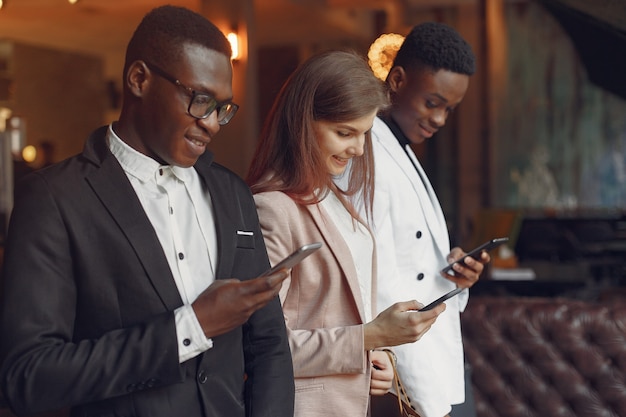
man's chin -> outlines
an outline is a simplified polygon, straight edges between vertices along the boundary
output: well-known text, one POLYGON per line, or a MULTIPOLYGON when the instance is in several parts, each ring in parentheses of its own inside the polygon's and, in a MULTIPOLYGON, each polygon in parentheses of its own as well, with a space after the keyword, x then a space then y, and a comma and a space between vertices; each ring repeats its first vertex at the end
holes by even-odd
POLYGON ((408 138, 411 143, 417 145, 422 143, 426 141, 427 139, 426 137, 419 135, 416 134, 408 138))

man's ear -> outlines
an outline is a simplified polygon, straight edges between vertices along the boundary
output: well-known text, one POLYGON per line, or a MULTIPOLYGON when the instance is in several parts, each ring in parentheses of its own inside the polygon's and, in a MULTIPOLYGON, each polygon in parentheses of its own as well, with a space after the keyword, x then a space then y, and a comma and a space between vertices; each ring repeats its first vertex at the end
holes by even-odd
POLYGON ((142 96, 147 86, 148 81, 150 78, 149 72, 146 65, 143 61, 138 60, 133 62, 128 68, 126 75, 125 81, 130 93, 138 97, 142 96))
POLYGON ((403 67, 399 66, 394 66, 390 71, 387 77, 387 83, 392 93, 396 93, 406 84, 406 80, 407 74, 403 67))

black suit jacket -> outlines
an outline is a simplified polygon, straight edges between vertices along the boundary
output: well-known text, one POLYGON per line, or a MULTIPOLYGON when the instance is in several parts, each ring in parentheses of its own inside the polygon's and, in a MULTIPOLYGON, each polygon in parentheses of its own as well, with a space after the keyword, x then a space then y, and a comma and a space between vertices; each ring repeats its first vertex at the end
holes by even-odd
MULTIPOLYGON (((213 338, 214 347, 194 359, 179 364, 173 309, 183 304, 156 234, 123 170, 106 145, 104 126, 91 135, 82 154, 27 176, 18 189, 9 229, 5 258, 0 324, 1 385, 7 400, 15 413, 27 413, 72 406, 72 416, 123 416, 178 417, 241 416, 292 417, 294 388, 292 365, 281 307, 278 298, 252 316, 246 324, 226 334, 213 338)), ((264 271, 269 265, 253 199, 247 186, 238 176, 212 161, 212 155, 207 152, 194 166, 208 186, 214 206, 219 253, 216 278, 250 279, 264 271)))

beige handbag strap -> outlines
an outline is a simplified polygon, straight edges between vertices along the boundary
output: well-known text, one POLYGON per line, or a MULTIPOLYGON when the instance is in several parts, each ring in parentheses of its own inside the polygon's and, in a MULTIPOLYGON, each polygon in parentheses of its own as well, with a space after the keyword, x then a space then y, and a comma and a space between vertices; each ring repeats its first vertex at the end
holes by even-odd
POLYGON ((394 352, 389 349, 383 349, 389 357, 392 364, 393 369, 394 373, 394 387, 397 394, 398 405, 401 415, 405 417, 419 417, 416 411, 411 407, 409 399, 403 384, 401 380, 397 371, 397 358, 394 352))

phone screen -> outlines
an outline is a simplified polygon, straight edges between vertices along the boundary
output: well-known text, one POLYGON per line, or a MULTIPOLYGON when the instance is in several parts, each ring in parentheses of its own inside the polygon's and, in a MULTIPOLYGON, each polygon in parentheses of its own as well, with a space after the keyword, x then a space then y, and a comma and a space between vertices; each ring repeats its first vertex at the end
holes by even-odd
POLYGON ((464 288, 457 287, 434 301, 418 310, 419 311, 428 311, 452 297, 458 294, 463 291, 464 288))
POLYGON ((305 258, 317 250, 322 247, 322 243, 317 242, 302 246, 275 265, 262 274, 261 277, 269 275, 282 269, 289 269, 295 266, 305 258))

